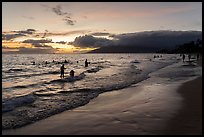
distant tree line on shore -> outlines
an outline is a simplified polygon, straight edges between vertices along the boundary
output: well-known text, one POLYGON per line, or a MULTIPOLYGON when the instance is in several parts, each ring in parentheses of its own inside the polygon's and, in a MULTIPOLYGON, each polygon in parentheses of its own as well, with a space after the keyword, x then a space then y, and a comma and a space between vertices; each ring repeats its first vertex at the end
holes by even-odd
POLYGON ((185 43, 181 45, 177 45, 176 48, 172 49, 162 49, 157 51, 157 53, 164 53, 175 54, 186 53, 184 54, 193 53, 198 53, 202 54, 202 40, 200 39, 195 40, 197 41, 191 41, 187 43, 185 43))

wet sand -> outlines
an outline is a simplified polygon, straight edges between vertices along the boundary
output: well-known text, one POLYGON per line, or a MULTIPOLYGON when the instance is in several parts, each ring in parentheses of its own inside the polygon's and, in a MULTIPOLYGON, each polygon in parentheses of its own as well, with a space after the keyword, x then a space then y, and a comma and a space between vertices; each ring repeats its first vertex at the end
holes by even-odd
POLYGON ((162 92, 166 91, 168 86, 147 85, 145 86, 139 86, 127 88, 119 91, 114 91, 101 94, 87 105, 74 109, 70 111, 66 111, 35 123, 15 130, 3 130, 3 134, 10 134, 25 135, 29 134, 58 135, 75 134, 73 135, 82 134, 86 134, 91 135, 95 134, 100 135, 109 135, 117 134, 115 135, 125 134, 129 135, 134 134, 157 134, 161 128, 165 125, 166 119, 169 119, 175 112, 176 114, 176 109, 170 109, 180 102, 178 97, 177 102, 173 97, 169 98, 168 92, 162 92), (168 99, 163 99, 167 95, 168 99), (169 104, 166 103, 166 100, 168 100, 169 104))
POLYGON ((101 94, 96 98, 90 101, 87 105, 52 116, 48 118, 26 126, 21 128, 10 130, 3 130, 1 134, 31 135, 29 134, 40 135, 78 135, 76 134, 85 135, 85 134, 92 135, 141 135, 164 134, 202 134, 201 130, 202 126, 202 83, 202 77, 185 83, 184 84, 175 82, 163 82, 166 80, 155 76, 153 76, 146 80, 127 88, 120 90, 108 92, 101 94))
MULTIPOLYGON (((202 135, 202 77, 200 77, 196 79, 185 83, 181 86, 179 87, 178 92, 182 97, 184 99, 182 107, 175 116, 171 119, 169 121, 166 128, 165 134, 178 135, 202 135)), ((202 60, 200 60, 197 62, 199 66, 202 66, 202 60)))
POLYGON ((180 134, 185 135, 190 135, 188 134, 195 135, 202 135, 202 77, 200 77, 196 79, 195 80, 184 83, 178 90, 178 93, 184 98, 182 107, 175 116, 171 119, 169 121, 167 125, 165 134, 180 135, 180 134))

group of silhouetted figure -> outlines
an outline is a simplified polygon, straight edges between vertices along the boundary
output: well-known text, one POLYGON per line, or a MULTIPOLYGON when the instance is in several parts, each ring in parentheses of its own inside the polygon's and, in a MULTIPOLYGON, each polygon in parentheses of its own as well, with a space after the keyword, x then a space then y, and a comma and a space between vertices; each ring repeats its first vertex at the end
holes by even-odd
MULTIPOLYGON (((60 77, 63 78, 64 78, 64 71, 66 68, 64 66, 64 64, 60 67, 61 73, 60 77)), ((75 74, 74 70, 71 70, 70 72, 70 76, 73 77, 74 77, 74 72, 75 74)))
MULTIPOLYGON (((61 73, 60 77, 63 78, 64 78, 64 71, 66 68, 65 69, 64 64, 62 64, 62 66, 60 68, 61 73)), ((73 77, 74 77, 74 72, 75 74, 74 70, 71 70, 70 72, 70 76, 73 77)), ((87 61, 87 58, 85 61, 85 67, 88 67, 88 63, 89 64, 91 63, 87 61)), ((78 64, 78 61, 77 62, 78 64)))
POLYGON ((64 62, 60 62, 53 60, 52 62, 57 64, 61 64, 64 63, 62 64, 70 63, 72 62, 68 61, 67 62, 66 58, 64 62))
MULTIPOLYGON (((47 65, 52 63, 57 64, 63 64, 70 63, 72 62, 68 61, 65 59, 66 60, 61 62, 53 60, 52 62, 45 61, 45 63, 43 60, 43 63, 41 63, 47 65)), ((34 61, 30 62, 33 64, 31 65, 36 65, 36 62, 34 61)), ((78 64, 78 61, 77 62, 78 64)), ((38 65, 39 65, 39 64, 38 63, 38 65)))
POLYGON ((160 55, 155 56, 157 55, 154 55, 154 58, 162 58, 162 55, 158 56, 160 55))
MULTIPOLYGON (((62 63, 62 66, 60 68, 61 75, 59 76, 62 78, 64 78, 64 71, 66 68, 65 69, 64 64, 69 63, 71 62, 69 61, 66 60, 66 58, 64 62, 59 62, 54 60, 53 59, 52 63, 61 64, 62 63)), ((74 77, 74 72, 75 74, 74 70, 71 70, 70 72, 70 76, 73 77, 74 77)), ((87 58, 85 61, 85 67, 88 67, 88 63, 89 64, 91 63, 87 61, 87 58)), ((30 62, 33 64, 31 65, 36 65, 35 61, 30 62)), ((46 62, 42 64, 46 64, 46 65, 50 63, 46 61, 44 61, 46 62)), ((77 62, 78 64, 78 61, 77 62)))
MULTIPOLYGON (((191 54, 188 54, 188 60, 190 63, 191 58, 191 54)), ((183 62, 185 62, 185 54, 183 54, 182 57, 183 62)), ((198 61, 199 59, 199 52, 196 57, 197 59, 198 61)))

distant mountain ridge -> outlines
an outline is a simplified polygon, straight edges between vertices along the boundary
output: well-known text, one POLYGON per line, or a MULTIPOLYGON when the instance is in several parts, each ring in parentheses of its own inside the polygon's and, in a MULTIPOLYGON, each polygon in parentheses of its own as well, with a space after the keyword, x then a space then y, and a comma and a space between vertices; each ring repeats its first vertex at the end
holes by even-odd
POLYGON ((157 51, 158 50, 160 49, 158 48, 146 48, 131 46, 124 46, 126 47, 122 46, 104 46, 106 47, 102 47, 98 49, 93 50, 87 53, 152 53, 157 51))
MULTIPOLYGON (((197 41, 195 40, 200 39, 202 40, 202 32, 200 31, 144 31, 146 32, 128 33, 124 34, 120 34, 112 36, 115 40, 110 40, 104 44, 100 42, 99 48, 89 52, 90 53, 147 53, 156 52, 162 49, 171 50, 175 49, 177 47, 176 46, 193 41, 197 41)), ((96 45, 98 45, 98 43, 91 41, 96 45)), ((87 37, 85 36, 82 38, 84 39, 87 37)), ((79 41, 82 43, 83 45, 83 41, 79 41)), ((94 40, 97 41, 97 39, 94 40)))

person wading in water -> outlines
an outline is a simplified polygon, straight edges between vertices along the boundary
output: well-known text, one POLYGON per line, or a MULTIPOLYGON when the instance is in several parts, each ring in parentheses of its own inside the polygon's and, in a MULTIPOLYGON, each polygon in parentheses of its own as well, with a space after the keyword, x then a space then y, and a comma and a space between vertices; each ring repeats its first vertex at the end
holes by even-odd
POLYGON ((64 69, 67 69, 63 66, 65 65, 63 64, 60 69, 61 70, 61 74, 60 77, 63 78, 64 78, 64 69))

